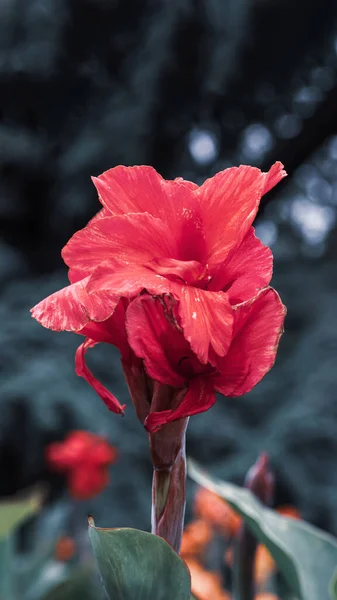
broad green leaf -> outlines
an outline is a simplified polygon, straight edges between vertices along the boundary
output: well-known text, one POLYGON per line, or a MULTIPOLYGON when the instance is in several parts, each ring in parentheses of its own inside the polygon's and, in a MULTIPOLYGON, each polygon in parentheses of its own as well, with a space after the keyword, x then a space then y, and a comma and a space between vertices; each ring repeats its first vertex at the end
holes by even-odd
POLYGON ((337 540, 330 535, 309 524, 282 516, 261 504, 249 490, 227 483, 212 478, 193 461, 189 460, 188 465, 188 473, 194 481, 216 493, 223 498, 244 518, 247 525, 258 540, 268 548, 283 575, 294 594, 301 600, 331 600, 331 583, 337 564, 337 540))
POLYGON ((89 534, 104 586, 110 600, 190 600, 191 589, 189 572, 185 564, 165 540, 152 534, 142 531, 128 528, 114 529, 103 529, 95 527, 93 519, 89 518, 89 534))
POLYGON ((6 536, 28 518, 37 512, 41 506, 44 496, 44 492, 39 488, 35 488, 24 493, 13 497, 0 502, 0 539, 6 536))

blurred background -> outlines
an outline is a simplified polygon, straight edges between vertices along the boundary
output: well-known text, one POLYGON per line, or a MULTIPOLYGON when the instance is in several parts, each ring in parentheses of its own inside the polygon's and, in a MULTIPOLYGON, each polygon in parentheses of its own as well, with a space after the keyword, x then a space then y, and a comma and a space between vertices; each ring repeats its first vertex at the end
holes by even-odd
MULTIPOLYGON (((276 503, 294 503, 305 518, 337 535, 337 333, 337 255, 336 232, 337 202, 337 6, 335 0, 129 0, 0 0, 0 157, 1 179, 0 210, 0 347, 0 496, 9 495, 39 481, 49 482, 51 504, 64 497, 65 480, 49 472, 43 455, 46 445, 65 436, 72 429, 86 429, 105 435, 118 450, 119 460, 111 469, 111 484, 97 499, 86 504, 83 513, 93 512, 99 525, 150 528, 151 468, 146 437, 130 405, 116 351, 103 345, 91 352, 88 361, 97 376, 128 406, 124 420, 108 412, 94 391, 74 373, 74 351, 81 340, 72 334, 47 332, 29 317, 30 306, 67 283, 67 273, 59 252, 74 231, 83 227, 100 207, 90 177, 118 164, 152 164, 166 179, 181 176, 199 183, 219 170, 244 162, 267 170, 275 160, 281 160, 290 176, 263 200, 256 224, 258 236, 274 250, 274 284, 289 310, 276 366, 253 392, 238 400, 220 398, 213 410, 190 419, 187 452, 218 476, 239 483, 260 452, 268 451, 276 478, 276 503)), ((188 519, 193 487, 189 485, 188 519)))

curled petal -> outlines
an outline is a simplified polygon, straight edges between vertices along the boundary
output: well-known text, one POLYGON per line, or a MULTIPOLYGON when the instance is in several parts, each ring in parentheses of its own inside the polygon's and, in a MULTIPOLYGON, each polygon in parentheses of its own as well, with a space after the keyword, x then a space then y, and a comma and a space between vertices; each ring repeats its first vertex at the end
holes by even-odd
POLYGON ((76 352, 75 359, 75 370, 77 375, 84 378, 89 383, 104 402, 109 410, 117 414, 124 414, 125 405, 120 404, 115 396, 104 387, 102 383, 97 380, 88 368, 85 362, 85 353, 90 347, 94 347, 97 343, 89 338, 87 338, 79 347, 76 352))
POLYGON ((127 339, 127 335, 125 327, 125 321, 126 309, 129 303, 127 299, 123 298, 120 299, 112 316, 102 323, 94 322, 88 323, 84 328, 76 332, 87 337, 96 342, 103 342, 111 344, 118 348, 121 354, 123 361, 130 362, 132 352, 127 339))
POLYGON ((223 290, 227 292, 231 305, 238 304, 256 296, 259 290, 267 286, 271 280, 273 267, 273 256, 271 250, 262 244, 260 240, 255 236, 254 228, 250 227, 247 234, 238 248, 233 251, 228 260, 221 265, 210 282, 208 290, 223 290))
POLYGON ((116 296, 130 298, 135 296, 143 290, 147 290, 149 293, 158 294, 170 293, 173 284, 166 278, 141 265, 134 264, 117 259, 112 259, 99 265, 91 276, 87 286, 87 290, 89 294, 104 291, 116 296))
POLYGON ((145 427, 151 434, 162 428, 165 424, 194 415, 207 410, 212 407, 216 399, 213 385, 211 379, 200 376, 190 380, 188 390, 176 408, 150 413, 145 421, 145 427))
POLYGON ((219 173, 204 182, 199 191, 200 200, 203 211, 203 223, 207 247, 207 261, 211 270, 217 268, 227 257, 231 250, 239 245, 245 236, 255 217, 259 206, 261 196, 274 186, 285 174, 280 163, 276 163, 268 173, 263 173, 258 168, 243 165, 227 169, 219 173))
POLYGON ((176 256, 178 251, 175 239, 170 233, 165 223, 149 214, 133 214, 96 219, 93 223, 89 223, 85 228, 74 234, 63 249, 62 254, 65 263, 70 267, 77 270, 86 272, 86 274, 92 273, 95 268, 104 261, 115 258, 134 263, 142 264, 154 258, 176 256))
POLYGON ((164 258, 160 259, 154 259, 145 265, 156 273, 163 276, 180 280, 187 284, 192 284, 202 278, 205 272, 205 267, 197 261, 192 260, 190 261, 183 261, 170 258, 164 258))
POLYGON ((89 323, 83 328, 76 332, 79 334, 89 338, 98 343, 101 342, 109 343, 115 346, 113 336, 108 325, 109 320, 110 322, 111 317, 102 323, 95 323, 93 322, 89 323))
POLYGON ((70 285, 47 297, 30 310, 32 315, 40 324, 55 331, 77 331, 81 329, 91 321, 95 321, 99 322, 108 319, 114 312, 118 299, 114 297, 108 292, 104 292, 89 295, 86 291, 86 286, 90 278, 88 277, 70 285))
POLYGON ((268 173, 266 173, 264 189, 263 190, 263 195, 265 194, 278 184, 283 178, 287 176, 287 174, 282 163, 277 161, 271 168, 268 173))
POLYGON ((126 325, 129 342, 136 355, 144 360, 145 368, 148 374, 156 381, 179 388, 184 387, 184 378, 179 372, 179 358, 184 356, 190 352, 187 342, 174 325, 165 318, 164 309, 160 302, 150 296, 144 295, 132 301, 127 311, 126 325))
POLYGON ((274 288, 266 288, 260 292, 256 298, 236 306, 233 334, 233 341, 227 354, 218 364, 221 374, 213 378, 215 389, 226 396, 238 396, 247 393, 261 380, 274 364, 280 337, 283 331, 283 326, 286 310, 274 288))
POLYGON ((198 357, 201 362, 205 364, 210 361, 212 354, 212 350, 219 356, 224 356, 229 348, 232 336, 233 318, 233 312, 229 302, 227 294, 223 292, 214 292, 186 286, 178 286, 176 283, 176 287, 173 292, 177 299, 179 299, 179 313, 186 340, 190 343, 192 349, 198 357))

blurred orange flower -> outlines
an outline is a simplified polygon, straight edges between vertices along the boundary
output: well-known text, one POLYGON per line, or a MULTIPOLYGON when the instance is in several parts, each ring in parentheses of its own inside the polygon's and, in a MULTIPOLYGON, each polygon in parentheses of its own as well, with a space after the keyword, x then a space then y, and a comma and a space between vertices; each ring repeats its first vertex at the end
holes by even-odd
POLYGON ((191 590, 193 595, 199 600, 231 600, 231 595, 222 588, 220 575, 216 572, 212 572, 205 570, 199 562, 192 558, 187 558, 185 561, 191 573, 191 590))
POLYGON ((116 461, 117 453, 116 449, 107 442, 104 438, 86 431, 73 431, 61 442, 56 442, 49 445, 46 449, 45 453, 47 462, 50 468, 66 475, 70 494, 76 499, 82 500, 91 498, 99 494, 107 485, 109 481, 109 474, 108 467, 116 461))
MULTIPOLYGON (((274 572, 276 568, 275 563, 271 555, 265 546, 259 543, 256 553, 254 571, 255 580, 258 586, 262 586, 269 578, 274 572)), ((233 563, 234 557, 233 548, 231 547, 225 552, 225 561, 228 566, 233 567, 233 563)))
POLYGON ((258 586, 262 586, 271 576, 276 570, 276 565, 270 553, 264 545, 259 544, 256 552, 254 572, 255 580, 258 586))
POLYGON ((241 519, 237 513, 228 505, 228 503, 213 492, 202 487, 197 490, 194 501, 194 511, 196 516, 205 520, 227 537, 235 537, 241 524, 241 519))
POLYGON ((55 557, 57 561, 67 562, 71 560, 74 556, 76 552, 76 546, 74 541, 71 537, 67 536, 61 536, 57 541, 55 547, 55 557))
POLYGON ((196 556, 202 554, 205 549, 211 540, 213 535, 212 527, 208 522, 202 519, 197 519, 189 524, 185 527, 182 539, 181 554, 183 556, 196 556))
POLYGON ((291 505, 283 505, 276 508, 277 512, 282 515, 291 518, 297 519, 301 519, 301 515, 297 508, 291 505))

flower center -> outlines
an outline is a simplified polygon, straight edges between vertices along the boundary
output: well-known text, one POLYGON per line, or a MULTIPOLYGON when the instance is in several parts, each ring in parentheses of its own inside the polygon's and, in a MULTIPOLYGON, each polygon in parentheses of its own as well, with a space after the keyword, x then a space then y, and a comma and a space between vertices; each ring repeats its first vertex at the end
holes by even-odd
POLYGON ((191 352, 189 355, 183 356, 179 359, 178 364, 178 369, 182 376, 189 379, 194 376, 203 374, 204 375, 209 375, 215 373, 216 369, 209 364, 202 364, 195 355, 191 352))
POLYGON ((160 258, 158 259, 154 259, 147 263, 145 266, 159 275, 164 276, 174 281, 179 281, 191 286, 203 288, 206 286, 211 277, 208 274, 208 268, 197 261, 193 260, 189 261, 185 261, 169 258, 160 258))

